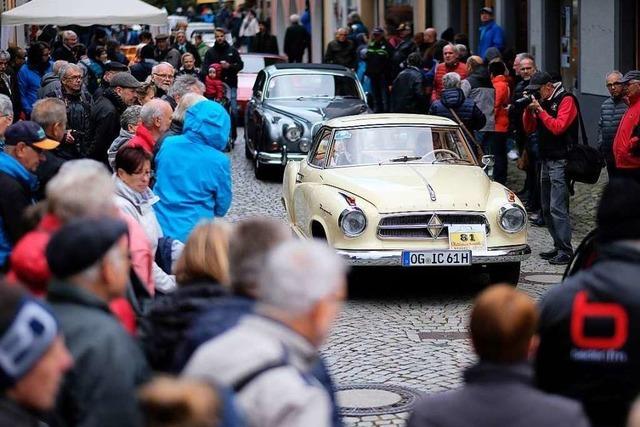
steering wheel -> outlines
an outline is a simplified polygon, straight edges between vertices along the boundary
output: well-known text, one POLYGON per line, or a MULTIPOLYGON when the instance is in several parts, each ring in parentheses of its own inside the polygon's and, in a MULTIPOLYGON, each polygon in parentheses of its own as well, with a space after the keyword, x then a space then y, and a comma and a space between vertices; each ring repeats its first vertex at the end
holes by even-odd
MULTIPOLYGON (((456 160, 462 160, 460 155, 457 153, 451 150, 445 149, 435 149, 422 156, 423 159, 427 157, 432 154, 434 154, 440 152, 451 154, 456 160)), ((434 162, 438 160, 434 159, 434 162)))

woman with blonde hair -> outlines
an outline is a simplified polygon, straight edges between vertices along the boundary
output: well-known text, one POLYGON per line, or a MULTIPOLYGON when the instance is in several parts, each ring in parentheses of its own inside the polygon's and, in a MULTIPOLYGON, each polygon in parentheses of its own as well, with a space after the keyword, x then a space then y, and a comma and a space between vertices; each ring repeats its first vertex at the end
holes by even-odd
POLYGON ((177 287, 176 292, 155 299, 142 327, 141 337, 150 365, 156 370, 166 372, 174 372, 174 354, 177 346, 181 344, 185 334, 195 316, 222 297, 229 295, 229 263, 228 259, 229 227, 225 224, 218 221, 208 221, 197 226, 190 235, 175 268, 177 287))

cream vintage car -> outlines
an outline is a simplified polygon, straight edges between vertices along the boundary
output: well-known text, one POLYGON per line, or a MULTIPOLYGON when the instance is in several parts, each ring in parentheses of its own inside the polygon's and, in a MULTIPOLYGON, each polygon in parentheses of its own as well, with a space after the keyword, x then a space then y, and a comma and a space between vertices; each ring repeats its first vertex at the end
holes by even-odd
POLYGON ((519 279, 520 263, 532 253, 527 243, 527 216, 524 207, 513 192, 488 177, 483 168, 492 164, 491 156, 485 156, 479 161, 459 126, 449 119, 423 115, 397 114, 374 114, 342 117, 330 120, 317 129, 307 159, 289 162, 285 168, 282 198, 291 228, 302 238, 325 238, 349 264, 359 266, 444 266, 477 267, 489 273, 491 282, 504 281, 515 284, 519 279))

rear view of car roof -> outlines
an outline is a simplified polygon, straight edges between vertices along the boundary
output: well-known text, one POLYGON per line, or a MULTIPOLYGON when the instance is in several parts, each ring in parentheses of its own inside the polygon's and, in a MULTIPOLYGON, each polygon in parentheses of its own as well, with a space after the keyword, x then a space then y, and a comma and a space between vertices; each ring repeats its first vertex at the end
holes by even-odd
POLYGON ((334 71, 350 71, 345 66, 333 64, 314 64, 292 63, 280 63, 272 65, 278 70, 297 69, 333 70, 334 71))

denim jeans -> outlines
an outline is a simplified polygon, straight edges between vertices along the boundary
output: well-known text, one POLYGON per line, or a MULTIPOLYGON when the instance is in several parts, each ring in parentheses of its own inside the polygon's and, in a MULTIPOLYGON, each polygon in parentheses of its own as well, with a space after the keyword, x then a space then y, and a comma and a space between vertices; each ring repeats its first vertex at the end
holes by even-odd
POLYGON ((572 229, 569 214, 569 191, 565 173, 567 161, 563 160, 543 160, 541 171, 541 203, 542 213, 549 232, 553 240, 555 249, 560 253, 571 255, 573 252, 571 241, 572 229))

